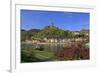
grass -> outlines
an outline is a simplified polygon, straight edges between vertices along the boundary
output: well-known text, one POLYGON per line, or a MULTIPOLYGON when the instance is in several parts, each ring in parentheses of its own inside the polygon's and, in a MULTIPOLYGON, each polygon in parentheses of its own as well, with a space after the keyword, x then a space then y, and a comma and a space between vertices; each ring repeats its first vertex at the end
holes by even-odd
POLYGON ((54 53, 53 52, 49 52, 43 51, 35 50, 35 56, 40 59, 52 59, 54 57, 54 53))

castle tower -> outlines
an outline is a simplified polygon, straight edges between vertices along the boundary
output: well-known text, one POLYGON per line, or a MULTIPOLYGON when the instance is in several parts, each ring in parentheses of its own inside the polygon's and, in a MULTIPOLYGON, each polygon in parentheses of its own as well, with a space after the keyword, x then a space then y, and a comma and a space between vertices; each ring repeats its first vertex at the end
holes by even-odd
POLYGON ((48 26, 53 27, 54 27, 54 23, 52 21, 50 25, 48 26))

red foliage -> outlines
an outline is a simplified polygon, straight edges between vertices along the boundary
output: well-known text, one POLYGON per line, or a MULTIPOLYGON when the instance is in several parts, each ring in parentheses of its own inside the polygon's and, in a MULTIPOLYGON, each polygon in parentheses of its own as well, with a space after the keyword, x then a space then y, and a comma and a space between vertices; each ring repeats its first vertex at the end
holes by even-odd
POLYGON ((84 43, 71 43, 71 44, 66 46, 66 47, 61 50, 58 50, 56 54, 57 58, 60 60, 75 60, 82 59, 80 60, 85 59, 89 59, 89 48, 86 48, 84 45, 83 47, 84 43))

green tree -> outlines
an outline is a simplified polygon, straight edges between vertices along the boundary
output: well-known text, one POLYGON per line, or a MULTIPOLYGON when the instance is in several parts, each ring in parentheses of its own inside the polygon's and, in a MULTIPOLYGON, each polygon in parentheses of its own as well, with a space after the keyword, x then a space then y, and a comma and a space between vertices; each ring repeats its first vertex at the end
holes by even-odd
POLYGON ((27 36, 27 31, 21 31, 21 41, 25 41, 26 40, 28 35, 27 36))
POLYGON ((30 48, 21 48, 21 61, 24 62, 30 62, 34 61, 35 55, 34 49, 30 48))

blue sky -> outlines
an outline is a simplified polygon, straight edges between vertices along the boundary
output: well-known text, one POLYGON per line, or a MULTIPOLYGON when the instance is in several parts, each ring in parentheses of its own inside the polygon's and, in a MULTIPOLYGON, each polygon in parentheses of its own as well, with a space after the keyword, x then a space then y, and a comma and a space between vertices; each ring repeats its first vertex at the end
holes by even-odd
POLYGON ((89 20, 89 16, 90 18, 89 13, 85 13, 81 12, 82 13, 78 12, 62 12, 58 11, 60 12, 52 11, 44 11, 30 10, 21 10, 21 29, 29 30, 32 29, 42 29, 46 26, 51 25, 51 23, 55 24, 53 25, 61 29, 65 30, 78 31, 82 29, 89 29, 89 21, 90 19, 89 20))

